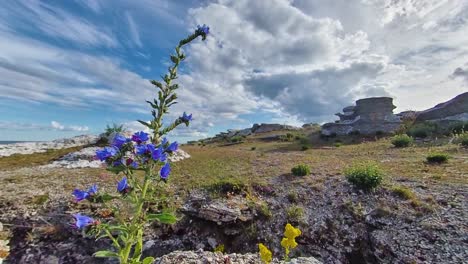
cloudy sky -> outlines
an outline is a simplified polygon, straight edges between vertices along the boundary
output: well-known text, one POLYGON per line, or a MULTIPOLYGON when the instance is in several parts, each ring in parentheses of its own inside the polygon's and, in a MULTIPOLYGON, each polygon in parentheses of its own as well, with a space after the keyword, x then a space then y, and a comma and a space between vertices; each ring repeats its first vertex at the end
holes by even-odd
POLYGON ((209 24, 212 33, 205 42, 197 41, 185 49, 188 57, 179 77, 179 103, 171 111, 168 121, 186 111, 194 114, 193 127, 179 129, 172 135, 180 140, 204 137, 229 128, 244 128, 260 122, 273 122, 299 125, 308 122, 334 121, 333 114, 360 98, 368 96, 392 96, 398 111, 426 109, 468 90, 468 0, 233 0, 183 0, 94 0, 54 1, 18 0, 3 2, 0 8, 0 140, 45 140, 87 133, 100 133, 108 123, 124 123, 129 128, 138 129, 135 119, 149 120, 149 108, 144 102, 155 95, 155 90, 147 80, 163 75, 168 65, 168 55, 179 40, 193 31, 197 24, 209 24))

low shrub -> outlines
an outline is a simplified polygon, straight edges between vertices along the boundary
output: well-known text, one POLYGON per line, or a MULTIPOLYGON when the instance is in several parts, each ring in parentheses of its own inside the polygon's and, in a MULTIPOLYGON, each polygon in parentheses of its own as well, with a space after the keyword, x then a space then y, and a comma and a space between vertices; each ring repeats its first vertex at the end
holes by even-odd
POLYGON ((338 147, 340 147, 344 144, 340 142, 337 142, 333 144, 335 145, 333 146, 338 147))
POLYGON ((302 219, 303 221, 304 214, 304 210, 303 208, 296 205, 293 205, 288 208, 287 209, 287 219, 291 222, 296 223, 301 221, 302 219))
POLYGON ((254 145, 252 148, 251 146, 251 151, 257 150, 256 149, 256 147, 254 145))
POLYGON ((458 136, 457 141, 457 143, 461 144, 464 147, 468 148, 468 132, 466 132, 458 136))
POLYGON ((397 135, 393 137, 391 142, 395 147, 399 148, 406 147, 410 146, 413 142, 413 138, 405 134, 401 134, 403 135, 397 135))
POLYGON ((292 191, 288 193, 287 196, 288 201, 292 203, 297 203, 298 201, 298 194, 296 192, 292 191))
POLYGON ((288 133, 285 135, 280 135, 279 138, 281 141, 293 141, 295 137, 292 133, 288 133))
POLYGON ((466 122, 461 121, 457 121, 449 126, 449 131, 454 134, 461 134, 465 132, 468 132, 468 121, 466 122))
POLYGON ((259 215, 267 219, 270 219, 273 215, 268 204, 266 203, 261 203, 257 208, 259 215))
POLYGON ((415 198, 415 196, 414 192, 410 189, 406 187, 402 186, 396 186, 392 188, 392 192, 398 196, 406 200, 411 200, 415 198))
POLYGON ((444 163, 448 161, 449 157, 449 155, 445 153, 430 153, 426 158, 427 162, 430 163, 444 163))
POLYGON ((304 145, 302 147, 301 145, 301 150, 304 151, 308 150, 310 148, 308 146, 304 145))
POLYGON ((311 170, 309 166, 304 164, 300 164, 292 168, 291 171, 294 176, 303 176, 307 175, 311 173, 311 170))
POLYGON ((235 136, 233 137, 229 140, 233 143, 241 142, 243 141, 243 137, 239 136, 235 136))
POLYGON ((376 137, 377 136, 381 136, 385 135, 385 132, 380 130, 379 130, 375 132, 376 137))
POLYGON ((374 189, 380 185, 382 181, 384 176, 382 171, 376 163, 372 162, 366 162, 364 163, 356 164, 352 166, 345 169, 344 173, 348 181, 356 187, 362 189, 366 190, 370 190, 374 189))
POLYGON ((426 123, 421 123, 413 125, 412 127, 408 129, 407 134, 410 136, 417 138, 424 138, 428 137, 437 132, 438 129, 437 124, 429 122, 424 122, 426 123))

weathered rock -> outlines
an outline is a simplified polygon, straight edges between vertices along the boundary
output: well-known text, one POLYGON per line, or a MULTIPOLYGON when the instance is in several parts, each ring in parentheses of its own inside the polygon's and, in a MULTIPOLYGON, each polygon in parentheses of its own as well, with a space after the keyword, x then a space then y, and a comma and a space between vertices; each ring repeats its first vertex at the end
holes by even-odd
POLYGON ((234 223, 239 221, 244 222, 253 220, 253 214, 251 211, 245 198, 238 196, 234 196, 229 199, 215 200, 211 200, 204 195, 196 194, 190 197, 185 205, 180 209, 184 213, 208 221, 214 222, 219 225, 229 223, 234 223))
POLYGON ((468 92, 466 92, 461 94, 446 102, 441 103, 431 108, 424 111, 418 112, 417 116, 416 121, 436 121, 443 120, 464 121, 468 121, 468 92))
POLYGON ((379 131, 391 133, 400 128, 401 122, 400 118, 392 113, 395 107, 392 102, 393 99, 389 97, 373 97, 357 100, 356 102, 356 106, 348 106, 343 109, 343 114, 340 113, 336 114, 340 117, 340 121, 332 123, 323 124, 321 133, 324 135, 330 135, 334 134, 339 135, 345 135, 355 131, 365 135, 374 134, 379 131))
MULTIPOLYGON (((200 250, 195 251, 176 251, 156 259, 155 264, 171 264, 175 263, 184 264, 230 264, 263 264, 258 254, 246 253, 248 254, 238 254, 234 253, 230 254, 224 254, 220 252, 212 252, 200 250)), ((292 259, 286 262, 284 261, 274 260, 270 263, 285 264, 321 264, 318 260, 312 257, 301 257, 296 259, 292 259)))

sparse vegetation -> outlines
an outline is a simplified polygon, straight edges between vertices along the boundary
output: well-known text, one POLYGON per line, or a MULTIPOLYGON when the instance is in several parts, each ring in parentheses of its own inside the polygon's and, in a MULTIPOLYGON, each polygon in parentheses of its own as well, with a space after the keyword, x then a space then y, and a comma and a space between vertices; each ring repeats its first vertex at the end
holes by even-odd
POLYGON ((300 164, 292 168, 291 171, 294 176, 305 176, 311 173, 311 170, 309 166, 304 164, 300 164))
POLYGON ((352 166, 345 169, 344 173, 348 181, 358 188, 366 190, 370 190, 374 189, 380 185, 382 181, 384 176, 382 171, 376 163, 372 162, 365 162, 357 164, 352 166))
POLYGON ((288 221, 295 223, 301 222, 303 220, 304 214, 304 210, 302 207, 295 205, 290 205, 292 206, 288 207, 286 212, 288 221))
POLYGON ((126 131, 124 125, 119 125, 115 123, 113 123, 112 126, 108 125, 106 125, 105 132, 103 133, 107 136, 109 136, 113 133, 122 133, 126 131))
POLYGON ((454 134, 463 134, 464 132, 468 132, 468 121, 466 122, 461 121, 457 121, 449 126, 449 132, 453 133, 454 134))
POLYGON ((230 137, 230 142, 234 143, 238 143, 242 142, 244 138, 240 136, 235 136, 231 138, 230 137))
POLYGON ((291 191, 287 194, 287 198, 289 202, 293 203, 297 203, 298 199, 298 195, 295 191, 291 191))
POLYGON ((468 132, 464 132, 463 134, 458 135, 458 138, 457 136, 456 142, 460 144, 462 146, 468 148, 468 132))
POLYGON ((406 200, 411 200, 415 198, 415 196, 414 192, 410 189, 406 187, 402 186, 395 186, 391 188, 392 192, 401 198, 405 199, 406 200))
POLYGON ((413 138, 405 134, 400 134, 402 135, 397 135, 393 137, 391 142, 395 147, 400 148, 406 147, 410 146, 413 142, 413 138))
POLYGON ((439 163, 444 163, 448 162, 449 156, 449 155, 445 153, 441 153, 433 152, 435 153, 431 153, 426 157, 426 161, 429 163, 436 163, 441 164, 439 163))
POLYGON ((259 215, 260 215, 267 219, 270 219, 273 215, 268 204, 265 202, 263 202, 259 204, 257 208, 259 215))
POLYGON ((408 129, 407 134, 412 137, 417 138, 425 138, 431 136, 438 131, 438 127, 437 124, 429 122, 423 122, 425 123, 421 123, 413 125, 412 127, 408 129))

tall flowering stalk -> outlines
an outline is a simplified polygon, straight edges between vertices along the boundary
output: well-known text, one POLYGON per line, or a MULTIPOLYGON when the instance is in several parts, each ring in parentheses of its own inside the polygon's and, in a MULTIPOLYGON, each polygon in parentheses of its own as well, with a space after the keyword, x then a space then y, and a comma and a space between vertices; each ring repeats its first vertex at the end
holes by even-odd
POLYGON ((118 258, 122 264, 151 263, 155 260, 152 256, 141 260, 143 247, 143 230, 146 223, 156 221, 167 224, 175 223, 177 219, 173 214, 159 211, 152 206, 157 200, 155 194, 159 185, 166 182, 172 170, 168 159, 178 148, 177 142, 170 142, 163 136, 182 124, 189 125, 193 115, 184 113, 169 125, 164 126, 163 118, 171 106, 176 103, 177 96, 175 92, 179 85, 172 82, 177 78, 177 72, 179 65, 186 57, 181 48, 199 37, 205 40, 210 28, 204 25, 198 27, 193 34, 180 41, 175 50, 175 54, 171 55, 172 66, 168 68, 168 73, 164 75, 161 82, 154 80, 150 82, 158 89, 158 97, 152 101, 147 101, 152 108, 152 118, 151 122, 138 121, 150 130, 150 134, 141 131, 136 133, 129 139, 119 134, 115 136, 110 146, 96 152, 97 158, 106 162, 108 170, 118 175, 123 175, 118 181, 116 187, 117 195, 103 194, 98 193, 98 185, 93 185, 86 190, 74 189, 73 194, 77 202, 88 200, 94 202, 107 202, 114 199, 119 199, 118 206, 110 207, 113 216, 112 220, 102 221, 80 214, 74 214, 75 221, 74 226, 78 229, 85 229, 96 235, 97 238, 108 237, 112 243, 114 250, 107 250, 99 251, 93 254, 97 257, 107 257, 118 258), (130 205, 130 214, 124 214, 124 205, 130 205), (144 178, 136 176, 135 171, 144 171, 144 178))

